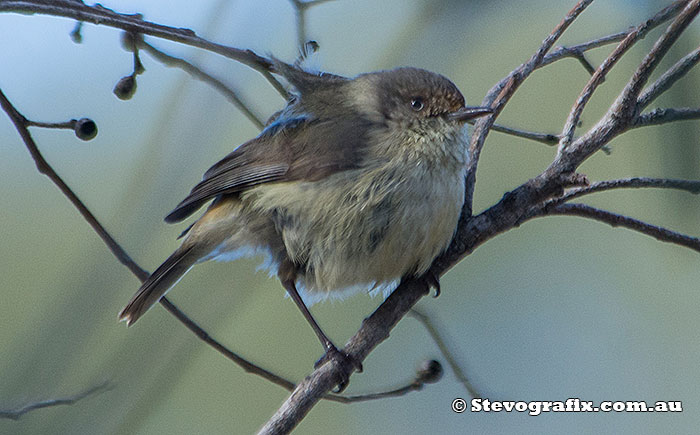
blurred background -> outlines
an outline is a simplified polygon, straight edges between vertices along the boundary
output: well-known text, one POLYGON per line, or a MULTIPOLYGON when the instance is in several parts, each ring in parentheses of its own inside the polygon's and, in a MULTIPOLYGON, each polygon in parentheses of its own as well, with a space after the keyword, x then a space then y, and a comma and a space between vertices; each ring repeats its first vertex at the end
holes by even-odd
MULTIPOLYGON (((626 230, 570 216, 533 220, 482 245, 442 279, 442 296, 421 301, 418 308, 432 317, 467 376, 484 397, 494 400, 664 400, 683 401, 684 412, 664 414, 602 413, 593 414, 453 413, 449 407, 454 397, 470 398, 446 365, 443 380, 404 397, 347 405, 321 401, 298 427, 298 433, 692 433, 700 425, 699 254, 626 230)), ((5 113, 0 114, 0 410, 46 399, 66 397, 108 380, 115 388, 74 404, 33 411, 17 421, 0 420, 0 434, 86 433, 99 434, 254 433, 288 396, 286 391, 234 365, 200 341, 159 305, 129 330, 117 321, 117 313, 140 285, 47 178, 41 176, 5 113)), ((209 166, 259 130, 215 90, 142 54, 146 72, 138 78, 138 90, 131 101, 119 101, 111 92, 119 78, 132 72, 132 55, 121 48, 119 30, 85 24, 82 45, 70 41, 71 19, 0 13, 0 87, 21 112, 32 120, 60 121, 87 116, 98 122, 99 136, 82 143, 69 131, 31 130, 46 158, 140 266, 152 271, 179 243, 174 239, 187 225, 166 225, 161 218, 179 202, 209 166)), ((343 76, 403 65, 422 67, 450 76, 472 104, 477 104, 490 87, 527 59, 575 1, 518 1, 334 0, 307 11, 307 36, 320 44, 320 67, 343 76)), ((169 295, 173 301, 217 339, 249 359, 292 380, 303 379, 322 352, 316 338, 277 280, 255 271, 258 259, 207 264, 194 268, 169 295)), ((204 38, 288 60, 297 56, 294 10, 287 0, 235 1, 104 1, 105 6, 163 24, 194 29, 204 38)), ((612 155, 596 154, 581 169, 592 180, 645 176, 698 179, 700 170, 699 123, 691 121, 633 131, 612 142, 612 155)), ((520 89, 498 122, 534 131, 559 133, 572 103, 589 77, 577 61, 567 59, 536 72, 520 89)), ((423 326, 408 316, 364 363, 364 373, 353 375, 347 394, 361 394, 403 386, 424 359, 444 360, 423 326)), ((479 167, 475 209, 482 210, 547 166, 556 151, 551 147, 491 132, 479 167)), ((693 235, 700 235, 700 199, 687 193, 649 189, 610 192, 588 197, 586 202, 693 235)), ((218 55, 147 37, 157 47, 197 63, 233 87, 263 120, 284 103, 258 73, 218 55)), ((622 30, 651 16, 671 1, 618 0, 594 3, 559 42, 570 45, 622 30)), ((335 343, 343 344, 382 300, 359 295, 348 300, 314 305, 314 314, 335 343)), ((658 28, 621 61, 587 107, 582 130, 596 123, 660 32, 658 28)), ((694 71, 653 106, 697 106, 699 75, 694 71)), ((699 27, 695 22, 665 61, 666 68, 698 45, 699 27)), ((609 46, 589 53, 596 66, 609 52, 609 46)))

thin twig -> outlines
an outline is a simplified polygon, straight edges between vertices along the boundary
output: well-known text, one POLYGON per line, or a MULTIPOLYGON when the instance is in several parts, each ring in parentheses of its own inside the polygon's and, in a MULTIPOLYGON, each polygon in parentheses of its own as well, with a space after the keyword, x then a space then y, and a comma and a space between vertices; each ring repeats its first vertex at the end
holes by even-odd
POLYGON ((27 127, 36 127, 52 129, 74 129, 77 120, 73 119, 72 120, 60 122, 44 122, 38 121, 26 120, 27 127))
POLYGON ((540 66, 548 65, 560 59, 570 57, 578 59, 583 64, 585 69, 591 74, 593 74, 595 70, 585 59, 585 52, 597 48, 614 43, 619 42, 627 36, 628 30, 592 40, 585 43, 567 47, 560 47, 554 50, 545 56, 540 66))
MULTIPOLYGON (((35 161, 40 172, 48 176, 81 213, 85 219, 100 236, 120 262, 126 266, 142 282, 150 275, 134 262, 126 252, 101 224, 78 197, 63 181, 43 157, 26 126, 39 126, 49 128, 65 128, 64 124, 72 123, 46 123, 30 121, 20 114, 0 89, 0 105, 13 122, 35 161)), ((237 364, 247 372, 257 375, 292 392, 296 384, 252 363, 233 352, 211 336, 166 297, 162 297, 160 302, 163 307, 199 338, 225 357, 237 364)), ((333 394, 326 394, 322 399, 343 403, 351 403, 401 395, 422 388, 414 381, 407 386, 396 390, 365 395, 349 396, 344 396, 333 394)))
POLYGON ((36 164, 38 171, 51 179, 51 180, 78 210, 83 217, 106 244, 115 257, 143 282, 149 275, 146 271, 136 264, 126 252, 114 239, 76 195, 47 162, 41 153, 27 128, 30 122, 22 115, 15 108, 0 89, 0 105, 10 118, 25 144, 36 164))
POLYGON ((294 9, 296 20, 297 40, 297 44, 300 50, 303 52, 304 47, 307 42, 306 25, 306 12, 312 7, 321 4, 329 2, 334 0, 309 0, 305 1, 301 0, 289 0, 294 9))
POLYGON ((700 194, 700 181, 690 180, 643 177, 633 177, 635 178, 618 179, 595 182, 586 187, 572 189, 561 197, 551 201, 550 204, 554 205, 566 202, 578 197, 598 192, 622 188, 661 188, 683 190, 695 194, 700 194))
POLYGON ((646 113, 638 115, 631 124, 630 128, 646 127, 647 126, 658 125, 676 121, 687 120, 700 119, 700 108, 658 108, 646 113))
POLYGON ((255 374, 265 379, 290 391, 295 387, 294 383, 283 378, 244 359, 224 346, 212 337, 195 322, 187 316, 171 302, 165 298, 161 298, 161 304, 193 333, 200 339, 230 360, 237 364, 247 372, 255 374))
POLYGON ((18 420, 25 414, 31 411, 44 408, 62 405, 71 405, 81 400, 90 396, 101 392, 110 390, 113 387, 108 381, 101 384, 90 388, 81 393, 64 398, 52 399, 31 403, 13 410, 0 410, 0 418, 18 420))
POLYGON ((475 125, 468 151, 469 159, 467 166, 465 202, 462 211, 462 220, 467 219, 472 216, 472 207, 476 176, 476 172, 481 151, 489 131, 503 107, 507 103, 523 81, 536 69, 541 67, 545 56, 564 32, 579 15, 591 4, 593 0, 580 0, 569 12, 564 18, 545 39, 536 52, 529 61, 521 65, 492 88, 483 100, 482 105, 490 107, 494 110, 494 114, 480 118, 475 125))
POLYGON ((585 107, 598 86, 603 82, 607 74, 617 63, 622 56, 637 42, 641 39, 652 29, 657 25, 675 15, 685 2, 677 2, 664 9, 654 16, 632 29, 607 58, 602 62, 581 92, 570 112, 562 132, 562 138, 559 145, 559 154, 570 145, 574 137, 575 130, 585 107))
POLYGON ((463 385, 472 398, 477 398, 481 397, 477 390, 471 384, 441 336, 439 331, 428 316, 414 308, 409 311, 409 314, 418 320, 425 328, 435 343, 457 378, 463 385))
POLYGON ((264 128, 264 122, 256 115, 252 111, 245 102, 244 103, 235 90, 199 67, 183 59, 167 54, 144 41, 141 41, 139 46, 146 51, 157 60, 165 65, 182 69, 193 77, 210 85, 222 94, 248 118, 254 125, 260 129, 264 128))
MULTIPOLYGON (((117 259, 124 265, 142 282, 150 275, 135 262, 109 233, 70 188, 66 184, 44 158, 27 128, 32 122, 21 115, 0 89, 0 106, 9 116, 33 158, 39 171, 50 178, 77 209, 93 229, 102 239, 117 259)), ((201 328, 165 297, 159 301, 165 308, 189 329, 204 341, 227 358, 239 364, 244 370, 256 374, 289 390, 293 388, 295 384, 249 362, 236 354, 211 337, 201 328)))
POLYGON ((288 98, 288 93, 282 84, 270 74, 273 64, 270 59, 258 55, 251 50, 244 50, 212 42, 198 36, 190 29, 166 26, 143 20, 141 14, 121 14, 98 4, 94 6, 85 5, 82 1, 66 0, 45 1, 39 0, 2 0, 0 4, 0 12, 14 12, 67 17, 78 21, 118 28, 133 34, 145 34, 199 48, 224 56, 242 63, 261 73, 284 98, 288 98))
POLYGON ((637 111, 640 112, 645 108, 655 99, 660 95, 672 87, 675 82, 686 75, 700 60, 700 47, 699 47, 684 57, 670 68, 642 93, 637 102, 637 111))
POLYGON ((600 221, 615 227, 619 226, 640 232, 663 242, 671 243, 689 248, 700 253, 700 238, 690 236, 658 226, 647 223, 637 219, 592 207, 588 205, 576 203, 568 204, 568 203, 545 209, 542 215, 569 215, 583 217, 600 221))
MULTIPOLYGON (((560 137, 555 134, 532 132, 513 128, 494 123, 490 129, 494 131, 542 143, 551 146, 556 145, 559 141, 560 137)), ((476 119, 467 121, 469 124, 473 124, 478 121, 476 119)))
POLYGON ((700 0, 690 0, 683 10, 671 23, 660 37, 659 37, 650 51, 644 58, 616 101, 611 108, 616 117, 621 117, 624 119, 631 119, 637 116, 639 112, 638 98, 643 89, 653 72, 683 32, 695 18, 700 11, 700 0))

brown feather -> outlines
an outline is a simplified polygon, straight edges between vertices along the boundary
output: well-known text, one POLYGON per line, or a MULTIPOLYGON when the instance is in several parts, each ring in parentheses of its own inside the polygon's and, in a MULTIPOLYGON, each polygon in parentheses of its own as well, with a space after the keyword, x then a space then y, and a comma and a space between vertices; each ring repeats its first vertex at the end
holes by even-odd
POLYGON ((305 117, 297 117, 285 121, 272 123, 256 138, 244 144, 211 167, 205 174, 203 180, 193 188, 188 196, 171 212, 165 218, 165 222, 176 222, 184 219, 196 211, 206 202, 220 195, 239 193, 259 184, 280 181, 316 181, 337 172, 358 167, 364 155, 364 145, 367 141, 356 131, 366 131, 366 128, 358 128, 366 121, 356 118, 350 118, 346 120, 310 120, 305 117))
POLYGON ((198 259, 198 255, 194 254, 191 246, 184 249, 179 249, 172 254, 164 263, 159 266, 143 284, 119 314, 119 319, 127 322, 128 326, 132 325, 138 319, 150 308, 161 299, 164 294, 181 278, 198 259))

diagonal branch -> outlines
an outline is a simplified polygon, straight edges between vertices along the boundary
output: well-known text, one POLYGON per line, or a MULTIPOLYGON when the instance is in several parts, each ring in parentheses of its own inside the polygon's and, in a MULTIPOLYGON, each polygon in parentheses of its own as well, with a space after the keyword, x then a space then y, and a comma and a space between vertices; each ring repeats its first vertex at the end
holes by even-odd
POLYGON ((678 80, 686 75, 700 60, 700 47, 685 56, 670 68, 650 86, 646 89, 638 99, 637 106, 637 111, 640 112, 645 108, 660 95, 672 87, 678 80))
POLYGON ((237 92, 217 78, 206 72, 199 67, 183 59, 168 54, 156 48, 147 42, 140 40, 138 46, 146 51, 157 60, 168 66, 180 68, 195 78, 207 83, 222 94, 252 122, 258 129, 263 129, 265 123, 256 115, 252 111, 245 102, 243 102, 237 92))
POLYGON ((79 21, 121 29, 133 34, 145 34, 199 48, 224 56, 242 63, 261 73, 284 98, 288 97, 287 91, 270 73, 273 67, 272 62, 267 58, 258 55, 251 50, 244 50, 212 42, 198 36, 190 29, 166 26, 144 20, 140 14, 124 14, 118 13, 99 4, 92 6, 85 5, 82 1, 70 0, 1 0, 0 5, 0 12, 16 12, 24 14, 41 14, 71 18, 79 21))
POLYGON ((39 172, 47 176, 61 191, 78 210, 83 217, 104 242, 119 261, 128 268, 136 276, 143 282, 149 275, 146 271, 136 264, 126 252, 100 223, 90 211, 70 188, 53 169, 43 157, 31 135, 27 127, 30 123, 10 102, 0 88, 0 106, 8 115, 23 140, 35 163, 39 172))
POLYGON ((478 398, 482 397, 468 379, 442 338, 438 329, 433 323, 429 316, 415 309, 411 309, 409 314, 418 320, 426 329, 431 337, 438 347, 443 356, 459 381, 465 388, 472 398, 478 398))
POLYGON ((560 153, 571 144, 577 126, 584 109, 587 103, 597 88, 604 80, 607 74, 627 51, 657 25, 675 15, 678 11, 686 2, 681 1, 673 4, 664 9, 651 18, 632 29, 598 68, 581 92, 568 117, 563 130, 558 152, 560 153))
POLYGON ((469 160, 467 166, 465 201, 462 211, 462 217, 466 219, 472 215, 472 207, 478 161, 488 133, 499 113, 525 79, 536 69, 542 66, 545 56, 564 32, 583 11, 591 4, 593 0, 580 0, 544 40, 536 52, 528 62, 522 64, 493 87, 483 100, 482 105, 490 107, 494 110, 494 114, 480 118, 475 125, 468 151, 469 160))
MULTIPOLYGON (((28 125, 37 124, 28 120, 14 107, 0 89, 0 105, 12 121, 34 160, 40 173, 45 174, 61 191, 78 210, 91 227, 102 239, 116 258, 124 265, 142 282, 150 275, 136 263, 117 242, 77 196, 67 185, 43 157, 28 129, 28 125)), ((230 350, 214 339, 193 321, 186 316, 182 311, 165 297, 160 300, 161 305, 201 339, 227 358, 238 364, 248 372, 254 373, 288 390, 294 388, 295 384, 247 361, 230 350)))
POLYGON ((700 238, 690 236, 658 226, 654 225, 626 216, 592 207, 584 204, 575 203, 573 204, 562 204, 548 209, 541 215, 568 215, 588 218, 600 221, 608 224, 614 227, 622 227, 637 231, 655 238, 660 241, 675 244, 689 248, 700 253, 700 238))
MULTIPOLYGON (((389 337, 389 332, 417 301, 428 293, 428 286, 423 282, 409 280, 402 283, 380 306, 374 313, 364 320, 360 329, 348 342, 342 351, 356 361, 361 361, 380 343, 389 337)), ((316 369, 301 382, 297 386, 289 397, 261 429, 259 433, 264 434, 270 434, 289 433, 305 416, 326 392, 330 391, 339 382, 342 372, 349 376, 356 368, 350 364, 343 366, 334 358, 316 369)))
POLYGON ((655 43, 651 50, 645 57, 623 90, 621 94, 613 105, 611 109, 618 116, 628 119, 632 118, 638 114, 639 106, 638 108, 637 100, 643 88, 649 79, 650 76, 683 32, 695 18, 700 11, 700 0, 690 0, 683 10, 669 26, 655 43))

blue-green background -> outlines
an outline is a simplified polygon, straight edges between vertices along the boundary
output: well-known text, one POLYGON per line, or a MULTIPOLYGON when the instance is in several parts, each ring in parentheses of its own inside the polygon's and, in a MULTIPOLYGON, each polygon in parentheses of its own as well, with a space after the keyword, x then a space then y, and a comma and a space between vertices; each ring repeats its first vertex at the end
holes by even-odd
MULTIPOLYGON (((490 399, 535 400, 683 400, 683 414, 545 414, 535 417, 517 413, 455 414, 449 408, 454 397, 468 397, 449 369, 441 382, 405 397, 349 405, 321 402, 298 427, 298 433, 694 433, 700 423, 699 257, 696 252, 629 231, 578 218, 560 217, 531 221, 486 243, 443 278, 441 298, 426 298, 418 306, 433 318, 474 385, 490 399)), ((0 410, 44 399, 66 397, 109 379, 115 388, 72 405, 34 411, 18 421, 0 420, 0 434, 125 434, 254 433, 287 397, 286 391, 240 369, 202 343, 159 306, 129 330, 117 322, 117 314, 139 283, 113 256, 65 198, 36 168, 9 120, 0 113, 0 410)), ((69 131, 32 130, 47 159, 139 264, 152 271, 177 245, 175 238, 184 227, 165 225, 162 219, 213 162, 258 132, 255 127, 218 93, 176 69, 165 67, 143 54, 146 73, 138 78, 138 92, 126 103, 112 96, 112 86, 131 69, 131 55, 120 48, 118 30, 85 25, 82 45, 70 42, 71 20, 0 13, 0 86, 22 113, 34 120, 56 121, 89 115, 99 124, 99 136, 91 142, 78 141, 69 131)), ((308 36, 320 42, 322 68, 345 76, 404 64, 422 67, 448 75, 474 105, 501 78, 530 56, 575 1, 482 1, 336 0, 308 11, 308 36)), ((293 380, 303 379, 322 352, 314 335, 276 280, 255 272, 256 261, 199 265, 170 293, 172 300, 222 342, 254 361, 293 380)), ((105 4, 122 12, 142 12, 149 21, 194 29, 205 38, 290 60, 297 56, 294 12, 286 0, 242 1, 110 1, 105 4)), ((581 169, 593 180, 638 176, 699 178, 698 121, 637 130, 613 141, 613 155, 596 154, 581 169)), ((508 106, 498 122, 539 131, 558 133, 588 74, 571 58, 534 73, 508 106)), ((505 193, 540 172, 554 158, 553 148, 492 132, 486 144, 478 174, 475 209, 482 211, 505 193)), ((397 387, 410 380, 422 359, 442 357, 422 326, 408 317, 364 363, 365 373, 353 375, 348 393, 356 394, 397 387)), ((586 198, 589 203, 699 236, 700 198, 680 191, 614 191, 586 198)), ((237 89, 263 119, 284 103, 257 72, 216 55, 150 38, 159 47, 197 62, 237 89)), ((572 44, 622 30, 654 14, 666 1, 596 1, 560 42, 572 44)), ((360 295, 346 301, 315 305, 312 311, 335 342, 342 344, 381 301, 360 295)), ((595 95, 583 117, 582 131, 597 122, 659 33, 658 29, 624 58, 595 95)), ((692 74, 656 103, 660 106, 698 106, 698 74, 692 74)), ((668 57, 665 67, 698 45, 699 27, 694 23, 668 57)), ((610 52, 608 47, 589 54, 596 65, 610 52)))

